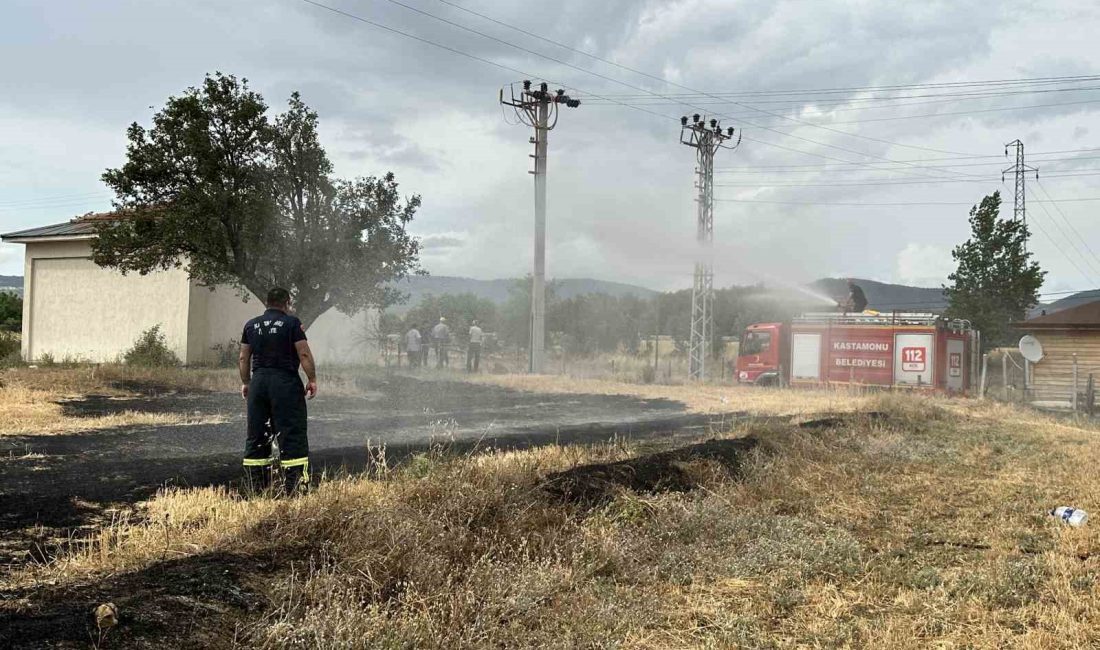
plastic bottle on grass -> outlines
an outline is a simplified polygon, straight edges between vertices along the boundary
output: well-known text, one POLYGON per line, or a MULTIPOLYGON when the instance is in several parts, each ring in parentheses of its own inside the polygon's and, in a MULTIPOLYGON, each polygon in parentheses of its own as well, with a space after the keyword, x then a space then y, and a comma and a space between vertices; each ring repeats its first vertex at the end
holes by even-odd
POLYGON ((1063 506, 1050 511, 1050 514, 1060 519, 1068 525, 1076 527, 1084 525, 1088 519, 1088 515, 1085 511, 1071 507, 1063 506))

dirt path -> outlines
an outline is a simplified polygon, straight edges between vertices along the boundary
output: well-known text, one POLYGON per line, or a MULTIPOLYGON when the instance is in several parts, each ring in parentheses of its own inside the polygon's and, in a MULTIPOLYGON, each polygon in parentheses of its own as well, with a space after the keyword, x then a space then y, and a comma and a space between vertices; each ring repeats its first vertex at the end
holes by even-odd
MULTIPOLYGON (((67 413, 88 418, 122 411, 181 412, 225 417, 225 424, 119 428, 91 433, 0 438, 0 563, 19 562, 41 555, 52 539, 63 538, 68 530, 96 525, 109 515, 109 509, 146 499, 164 484, 202 485, 231 483, 239 477, 244 424, 243 405, 238 396, 224 393, 190 393, 119 399, 94 396, 64 405, 67 413)), ((454 440, 457 447, 492 446, 520 447, 550 442, 595 441, 618 435, 634 437, 708 426, 723 416, 689 414, 680 402, 609 395, 548 395, 459 382, 419 380, 398 374, 360 379, 361 397, 319 397, 310 404, 311 455, 316 471, 362 468, 367 459, 367 444, 385 443, 391 459, 424 447, 433 440, 454 440)))

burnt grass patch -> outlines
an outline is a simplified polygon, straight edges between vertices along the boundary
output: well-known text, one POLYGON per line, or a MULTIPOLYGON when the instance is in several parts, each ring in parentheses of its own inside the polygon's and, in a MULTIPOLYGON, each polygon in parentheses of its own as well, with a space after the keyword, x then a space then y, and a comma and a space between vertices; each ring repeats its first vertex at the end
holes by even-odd
POLYGON ((744 455, 757 446, 759 442, 754 436, 733 439, 715 439, 671 450, 647 454, 622 461, 584 465, 547 475, 540 486, 543 490, 564 502, 589 507, 597 506, 608 502, 623 489, 641 493, 668 492, 686 492, 699 486, 698 472, 692 472, 692 465, 704 462, 719 467, 730 477, 739 476, 744 455))
POLYGON ((881 423, 886 422, 890 420, 890 414, 879 411, 870 411, 856 414, 843 414, 829 415, 802 422, 798 425, 800 429, 807 430, 820 430, 850 426, 860 420, 868 422, 881 423))
POLYGON ((165 648, 215 648, 232 647, 242 625, 270 606, 261 584, 264 579, 287 570, 290 564, 307 559, 311 549, 284 548, 251 555, 218 552, 162 561, 138 571, 62 585, 40 585, 30 588, 0 592, 0 599, 8 603, 0 612, 0 648, 165 648), (98 629, 94 614, 95 607, 111 601, 119 608, 118 626, 104 632, 98 629))

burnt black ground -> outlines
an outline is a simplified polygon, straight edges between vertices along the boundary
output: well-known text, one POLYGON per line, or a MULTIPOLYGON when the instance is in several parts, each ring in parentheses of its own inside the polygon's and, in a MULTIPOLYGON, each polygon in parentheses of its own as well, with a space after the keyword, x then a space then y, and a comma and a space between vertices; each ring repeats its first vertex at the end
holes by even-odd
MULTIPOLYGON (((88 417, 127 410, 186 413, 224 417, 225 424, 124 427, 87 433, 0 438, 0 468, 0 563, 20 562, 47 554, 50 541, 65 537, 69 531, 103 522, 109 507, 124 507, 148 498, 164 485, 198 486, 233 483, 240 477, 244 430, 243 402, 238 395, 222 393, 172 393, 159 389, 132 399, 89 398, 63 405, 69 414, 88 417)), ((363 394, 354 397, 320 396, 310 403, 310 445, 314 472, 361 469, 368 461, 367 444, 385 443, 391 461, 439 441, 453 441, 457 451, 485 446, 517 448, 541 444, 598 441, 617 435, 634 438, 701 428, 720 423, 722 417, 687 414, 681 402, 598 395, 546 395, 454 381, 424 381, 403 374, 365 376, 358 381, 363 394)))

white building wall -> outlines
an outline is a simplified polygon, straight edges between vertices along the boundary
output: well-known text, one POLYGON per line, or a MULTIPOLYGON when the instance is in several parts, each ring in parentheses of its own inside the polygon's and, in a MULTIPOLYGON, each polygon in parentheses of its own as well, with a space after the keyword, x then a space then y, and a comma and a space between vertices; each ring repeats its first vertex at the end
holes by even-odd
MULTIPOLYGON (((25 263, 25 293, 22 340, 22 356, 31 362, 49 353, 57 360, 68 359, 96 362, 116 362, 144 330, 159 324, 169 347, 187 364, 209 363, 219 358, 215 346, 239 340, 244 322, 264 311, 263 302, 252 295, 245 302, 233 288, 219 287, 213 291, 190 280, 182 268, 141 275, 97 267, 91 259, 90 239, 26 243, 25 263)), ((378 346, 373 336, 378 318, 377 310, 368 310, 351 317, 331 309, 317 320, 306 332, 319 365, 358 365, 378 362, 378 346)))
POLYGON ((91 259, 90 240, 55 242, 30 242, 25 245, 25 293, 22 348, 23 357, 32 362, 49 353, 57 360, 68 359, 98 362, 115 361, 129 348, 143 331, 159 324, 169 347, 182 359, 187 359, 187 342, 188 278, 183 270, 175 269, 142 275, 132 273, 127 275, 97 266, 91 259))
MULTIPOLYGON (((230 340, 239 341, 243 325, 247 320, 262 313, 264 309, 262 301, 252 295, 246 303, 231 288, 219 288, 214 291, 194 284, 192 290, 192 342, 193 356, 187 360, 191 363, 212 359, 217 355, 211 349, 216 345, 225 343, 230 340)), ((378 363, 378 346, 373 335, 378 319, 377 310, 367 310, 351 317, 332 309, 321 316, 305 331, 315 358, 320 365, 360 365, 378 363)))
POLYGON ((261 301, 250 295, 246 302, 232 287, 221 287, 211 290, 192 281, 190 286, 189 339, 187 363, 191 364, 215 362, 219 356, 215 346, 239 342, 244 323, 264 310, 261 301))

